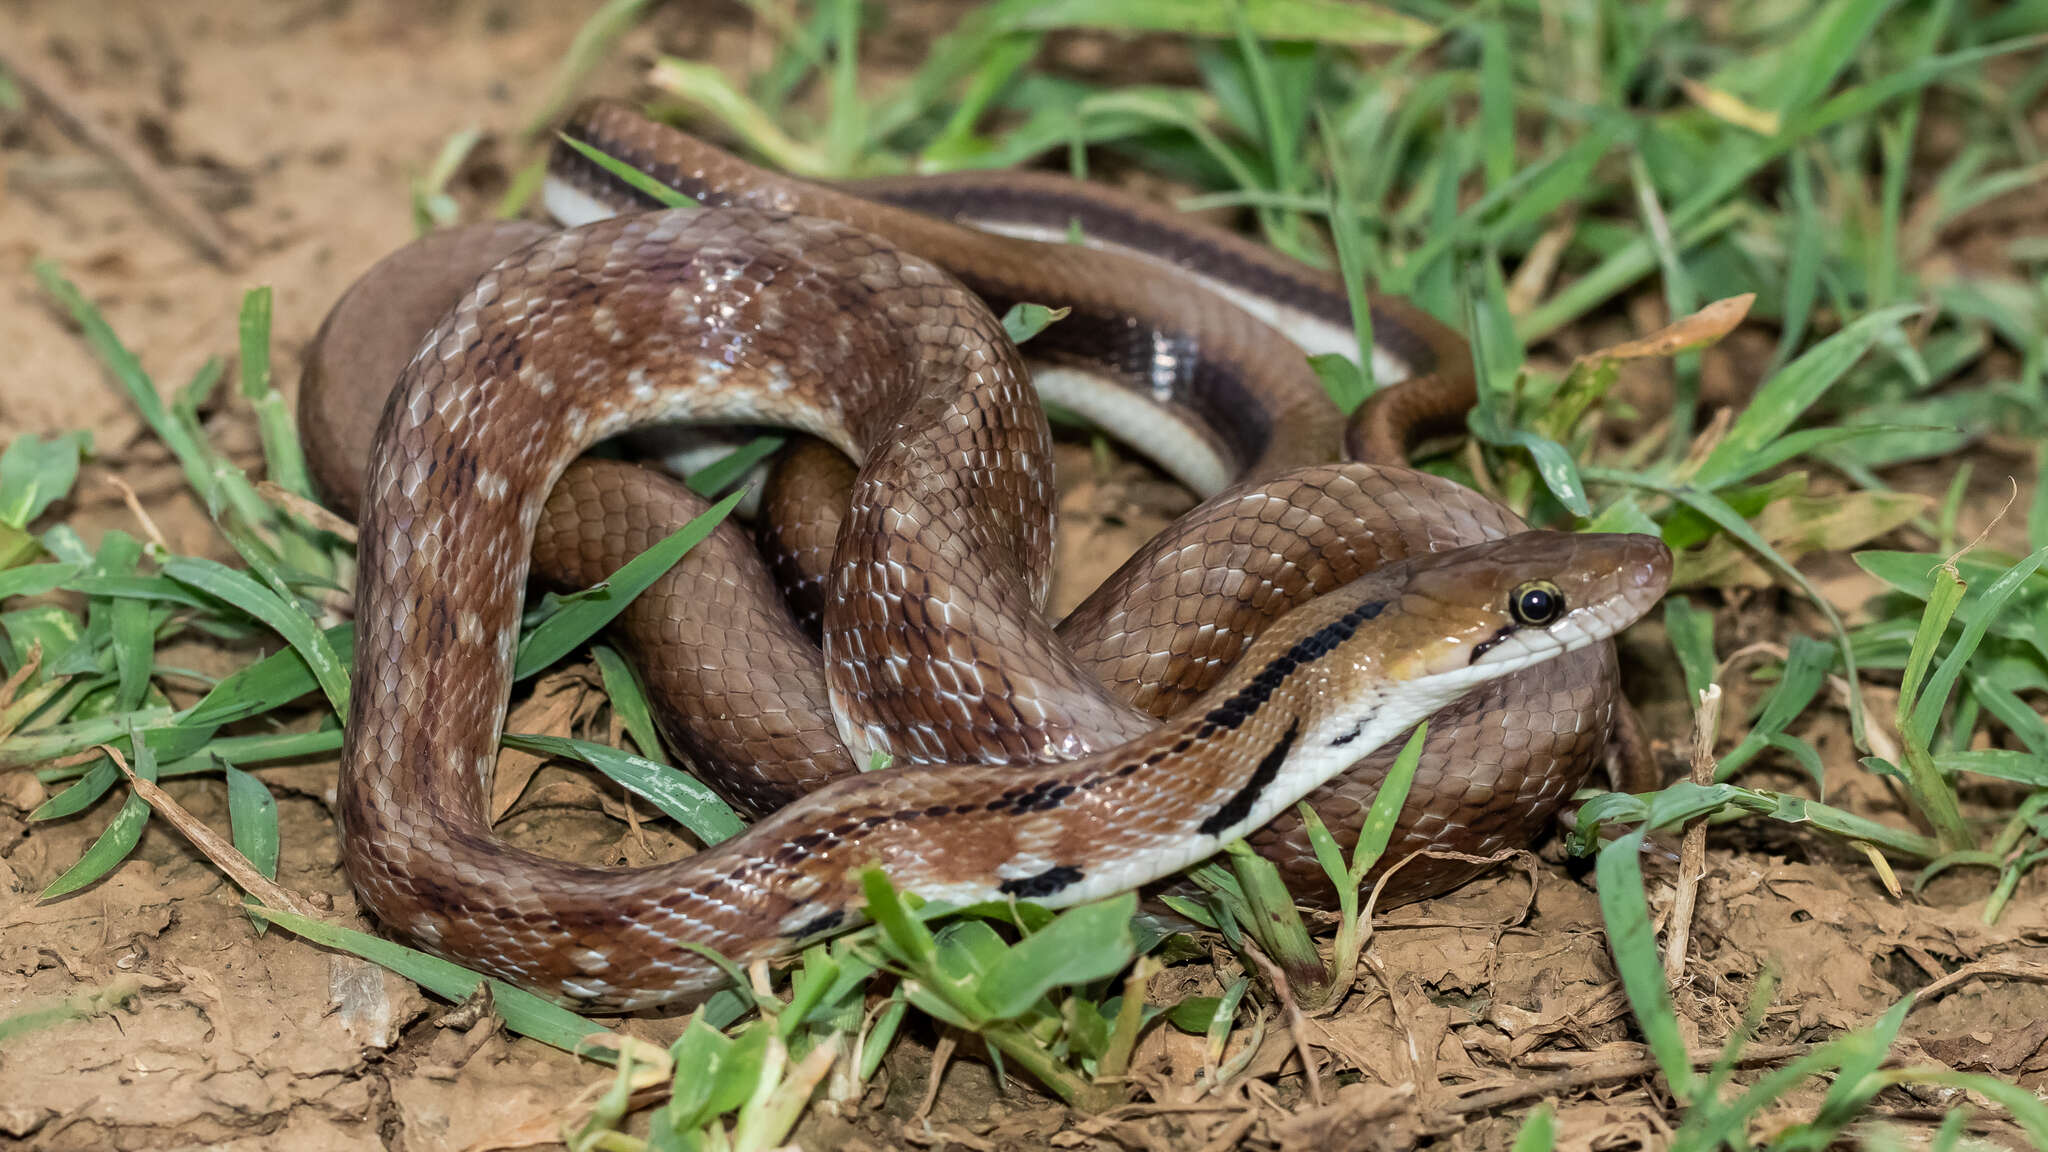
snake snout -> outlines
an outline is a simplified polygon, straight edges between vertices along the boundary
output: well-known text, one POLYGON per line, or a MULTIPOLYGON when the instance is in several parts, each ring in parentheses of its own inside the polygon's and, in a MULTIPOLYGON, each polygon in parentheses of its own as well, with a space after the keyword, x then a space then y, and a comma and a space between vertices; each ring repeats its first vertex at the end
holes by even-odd
POLYGON ((1644 534, 1568 534, 1570 559, 1559 568, 1571 575, 1559 577, 1575 610, 1563 623, 1567 627, 1590 627, 1596 632, 1611 636, 1643 616, 1660 600, 1671 579, 1673 563, 1671 552, 1658 537, 1644 534))
POLYGON ((1617 569, 1625 595, 1633 606, 1640 600, 1640 609, 1645 610, 1661 598, 1669 584, 1673 569, 1673 554, 1660 538, 1644 534, 1630 534, 1621 538, 1621 561, 1617 569))

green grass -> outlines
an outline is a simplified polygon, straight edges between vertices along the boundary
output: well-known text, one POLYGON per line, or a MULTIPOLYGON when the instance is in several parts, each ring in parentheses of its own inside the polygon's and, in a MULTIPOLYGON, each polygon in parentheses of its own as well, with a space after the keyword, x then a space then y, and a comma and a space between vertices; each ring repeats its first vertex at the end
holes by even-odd
MULTIPOLYGON (((1616 969, 1669 1092, 1674 1148, 1822 1148, 1859 1124, 1877 1093, 1901 1082, 1968 1088, 2048 1145, 2040 1101, 1989 1078, 1882 1066, 1912 1004, 1738 1084, 1739 1033, 1708 1070, 1694 1068, 1666 982, 1636 849, 1650 831, 1763 819, 1878 852, 1904 870, 1981 873, 1989 919, 2048 855, 2048 470, 2014 507, 1996 545, 1960 549, 1958 518, 1978 439, 1991 428, 2024 445, 2048 438, 2048 244, 2016 238, 1996 270, 1935 260, 1945 229, 1993 196, 2041 184, 2048 160, 2023 111, 2048 88, 2048 3, 1722 5, 1709 28, 1697 7, 1603 2, 1364 5, 1295 0, 992 3, 966 15, 911 73, 865 83, 858 48, 882 7, 826 0, 794 8, 755 6, 782 46, 757 76, 665 59, 652 72, 661 107, 771 163, 814 178, 1064 160, 1079 173, 1110 157, 1184 182, 1189 207, 1237 205, 1267 243, 1423 306, 1471 335, 1484 389, 1470 450, 1427 466, 1487 488, 1539 524, 1659 533, 1681 557, 1664 624, 1689 693, 1728 685, 1714 612, 1729 586, 1769 579, 1822 623, 1751 676, 1761 697, 1706 782, 1583 799, 1577 847, 1593 855, 1616 969), (1588 327, 1649 296, 1672 318, 1746 292, 1773 348, 1748 405, 1723 424, 1698 405, 1703 353, 1688 347, 1671 362, 1676 410, 1618 448, 1600 432, 1621 410, 1615 359, 1564 357, 1596 344, 1588 327), (1093 84, 1042 66, 1045 37, 1064 28, 1185 35, 1196 83, 1093 84), (1835 707, 1827 682, 1843 682, 1861 769, 1893 781, 1917 822, 1904 831, 1827 803, 1820 754, 1800 735, 1802 718, 1835 707), (1845 621, 1800 566, 1813 553, 1857 550, 1856 563, 1887 590, 1845 621), (1831 1085, 1816 1114, 1759 1136, 1758 1118, 1815 1075, 1831 1085), (1892 487, 1928 465, 1956 478, 1946 501, 1925 501, 1892 487), (1741 782, 1760 768, 1791 769, 1811 782, 1795 795, 1741 782), (2009 810, 1987 810, 1981 780, 2018 784, 2009 810), (1873 714, 1864 685, 1899 687, 1897 707, 1873 714), (1938 120, 1960 144, 1935 152, 1925 128, 1938 120), (1917 536, 1919 552, 1876 548, 1917 536)), ((270 504, 200 433, 196 405, 222 372, 216 362, 168 398, 56 268, 37 271, 185 473, 245 566, 232 569, 110 532, 93 547, 44 513, 72 487, 89 436, 17 440, 0 458, 0 662, 16 680, 0 708, 0 768, 31 768, 56 792, 38 820, 115 808, 98 840, 45 896, 86 887, 128 856, 152 813, 98 747, 112 744, 143 779, 221 775, 240 853, 275 871, 276 807, 247 766, 334 753, 351 632, 320 617, 349 549, 270 504), (191 635, 286 646, 177 709, 162 690, 164 644, 191 635), (322 714, 311 731, 262 721, 322 714)), ((1026 906, 935 916, 874 885, 875 927, 809 949, 772 993, 737 981, 666 1052, 640 1048, 502 986, 496 1006, 523 1035, 617 1058, 615 1091, 571 1127, 575 1148, 775 1147, 814 1098, 854 1099, 914 1009, 1082 1109, 1130 1098, 1118 1076, 1144 1028, 1173 1026, 1207 1038, 1211 1082, 1237 1073, 1223 1058, 1233 1031, 1264 1029, 1265 983, 1218 973, 1223 996, 1146 1004, 1148 974, 1203 951, 1114 901, 1054 916, 1026 906), (646 1141, 620 1132, 632 1088, 667 1081, 671 1094, 646 1141)), ((1243 953, 1273 956, 1306 1007, 1335 1006, 1350 985, 1363 928, 1356 898, 1345 903, 1334 943, 1320 948, 1267 867, 1239 852, 1196 872, 1203 894, 1180 909, 1243 953)), ((573 741, 510 737, 507 743, 589 762, 711 841, 740 826, 715 797, 668 766, 629 671, 602 646, 597 666, 639 754, 573 741)), ((257 414, 269 480, 309 496, 288 417, 268 375, 268 290, 245 301, 239 393, 257 414)), ((547 601, 521 647, 527 673, 579 647, 631 597, 631 584, 690 545, 686 530, 598 594, 547 601)), ((388 965, 451 999, 475 989, 476 975, 361 933, 268 911, 262 919, 388 965)), ((552 112, 645 4, 615 0, 594 17, 546 102, 552 112)), ((414 195, 422 226, 452 218, 441 184, 473 139, 458 135, 414 195)), ((1348 363, 1319 364, 1339 403, 1354 404, 1376 384, 1348 363)), ((1347 859, 1325 837, 1316 847, 1332 876, 1362 876, 1378 849, 1347 859)), ((1551 1114, 1534 1111, 1515 1146, 1550 1148, 1551 1114)))

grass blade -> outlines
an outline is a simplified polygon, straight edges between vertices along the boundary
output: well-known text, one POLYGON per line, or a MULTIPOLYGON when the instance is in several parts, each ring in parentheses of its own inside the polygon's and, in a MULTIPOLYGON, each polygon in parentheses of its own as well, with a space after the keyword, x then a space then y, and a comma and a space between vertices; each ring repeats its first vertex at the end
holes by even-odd
POLYGON ((88 432, 81 430, 44 440, 32 434, 17 436, 0 455, 0 522, 17 529, 24 528, 52 504, 69 493, 76 482, 80 460, 90 450, 91 438, 88 432))
POLYGON ((314 621, 295 605, 286 603, 277 593, 244 573, 201 557, 173 557, 163 564, 164 575, 228 603, 265 623, 286 640, 305 662, 337 715, 348 715, 349 686, 347 669, 314 621))
MULTIPOLYGON (((181 723, 194 727, 221 725, 276 710, 321 686, 310 664, 296 647, 288 648, 240 669, 219 681, 201 700, 180 717, 181 723)), ((350 623, 331 627, 321 634, 336 663, 346 666, 352 662, 354 649, 354 625, 350 623)))
POLYGON ((1116 975, 1136 956, 1129 925, 1136 908, 1135 893, 1125 893, 1115 898, 1070 909, 1007 950, 979 984, 976 994, 994 1019, 1016 1019, 1055 986, 1084 984, 1116 975))
POLYGON ((1931 734, 1965 663, 1977 649, 1992 621, 2004 605, 2023 584, 2048 561, 2048 547, 2043 547, 2008 569, 1987 588, 1953 647, 1934 672, 1915 704, 1911 719, 1911 730, 1917 734, 1931 734))
MULTIPOLYGON (((72 866, 59 876, 40 893, 39 899, 46 901, 74 892, 98 880, 125 860, 138 843, 151 815, 150 805, 138 794, 131 791, 120 810, 95 841, 72 866)), ((157 761, 149 746, 131 726, 129 736, 133 767, 138 777, 153 781, 157 778, 157 761)))
POLYGON ((540 754, 566 757, 588 764, 652 804, 708 846, 730 838, 745 829, 745 822, 718 796, 696 780, 674 768, 603 745, 562 737, 507 733, 502 740, 506 746, 540 754))
POLYGON ((632 600, 675 565, 693 547, 709 536, 738 503, 744 492, 734 492, 619 568, 610 579, 578 596, 565 600, 562 607, 529 633, 521 645, 514 667, 515 679, 524 679, 553 664, 599 631, 629 605, 632 600))
POLYGON ((665 765, 669 764, 644 691, 636 675, 615 649, 606 645, 597 645, 592 648, 592 656, 598 667, 605 696, 643 758, 665 765))
POLYGON ((1667 633, 1680 664, 1686 685, 1688 702, 1696 707, 1701 693, 1714 681, 1718 665, 1714 648, 1714 620, 1711 614, 1697 608, 1687 596, 1673 595, 1664 600, 1664 616, 1667 633))
POLYGON ((1900 323, 1920 310, 1916 305, 1891 307, 1865 315, 1787 366, 1761 387, 1690 480, 1702 489, 1716 490, 1753 473, 1746 465, 1804 414, 1888 331, 1895 331, 1900 323))
POLYGON ((586 1018, 534 994, 493 978, 485 977, 453 963, 373 935, 274 908, 252 906, 250 912, 316 944, 357 956, 387 969, 448 1000, 459 1003, 474 993, 480 984, 488 986, 497 1012, 511 1031, 578 1055, 608 1063, 614 1059, 608 1050, 587 1043, 589 1038, 610 1031, 586 1018))
POLYGON ((262 781, 230 764, 223 766, 228 788, 228 804, 234 845, 264 877, 275 880, 279 858, 279 834, 276 800, 262 781))
POLYGON ((685 481, 686 487, 701 497, 710 498, 722 492, 740 480, 784 445, 788 439, 785 435, 770 433, 758 436, 691 474, 685 481))
POLYGON ((289 407, 271 382, 271 342, 272 290, 266 286, 246 292, 238 321, 241 394, 255 409, 269 479, 291 493, 310 499, 314 493, 289 407))
POLYGON ((1695 1075, 1665 979, 1643 883, 1639 860, 1644 832, 1639 830, 1610 842, 1600 851, 1596 863, 1598 894, 1612 953, 1634 1015, 1674 1095, 1684 1102, 1692 1099, 1695 1075))

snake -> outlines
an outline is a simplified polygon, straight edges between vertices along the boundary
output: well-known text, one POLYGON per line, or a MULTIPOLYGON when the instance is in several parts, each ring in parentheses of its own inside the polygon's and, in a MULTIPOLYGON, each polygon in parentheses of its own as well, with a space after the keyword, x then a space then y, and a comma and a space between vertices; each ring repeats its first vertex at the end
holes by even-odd
MULTIPOLYGON (((570 146, 554 150, 548 204, 565 228, 512 221, 429 235, 381 262, 342 296, 308 350, 299 408, 309 465, 331 501, 359 518, 355 656, 336 799, 345 869, 364 908, 388 929, 431 951, 587 1011, 628 1011, 701 996, 725 983, 727 967, 776 958, 864 922, 866 870, 927 901, 1078 903, 1153 883, 1246 836, 1294 879, 1313 880, 1312 850, 1283 819, 1305 796, 1350 838, 1405 733, 1432 722, 1394 847, 1467 850, 1529 840, 1602 756, 1618 698, 1611 638, 1655 604, 1670 579, 1671 553, 1650 535, 1536 532, 1479 492, 1394 463, 1346 460, 1347 450, 1397 454, 1471 385, 1455 335, 1397 300, 1372 299, 1374 371, 1431 384, 1346 424, 1307 365, 1314 327, 1349 332, 1341 286, 1231 234, 1075 181, 987 175, 825 187, 766 172, 620 105, 593 103, 563 130, 687 195, 695 206, 661 208, 570 146), (810 547, 823 647, 810 641, 745 535, 724 524, 619 618, 668 737, 758 820, 743 833, 671 863, 623 870, 574 864, 516 848, 493 833, 486 804, 530 574, 566 588, 594 584, 704 506, 656 472, 586 451, 631 429, 672 423, 771 425, 810 435, 851 464, 824 485, 832 545, 810 547), (1054 532, 1053 444, 1040 393, 1108 427, 1208 499, 1147 545, 1056 629, 1044 616, 1054 532), (1071 310, 1020 352, 992 309, 1027 300, 1071 310), (1031 235, 1061 219, 1088 244, 1031 235)), ((1452 887, 1475 869, 1455 859, 1408 870, 1418 892, 1452 887)))

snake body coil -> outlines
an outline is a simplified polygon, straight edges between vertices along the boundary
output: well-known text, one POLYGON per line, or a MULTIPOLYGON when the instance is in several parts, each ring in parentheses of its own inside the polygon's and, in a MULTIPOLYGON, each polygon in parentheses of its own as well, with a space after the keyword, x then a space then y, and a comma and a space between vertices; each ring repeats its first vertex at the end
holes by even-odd
MULTIPOLYGON (((355 682, 339 786, 345 862, 363 901, 389 926, 446 955, 589 1008, 626 1009, 702 992, 723 978, 690 944, 746 964, 858 919, 857 870, 873 865, 928 899, 1080 901, 1163 877, 1370 764, 1421 718, 1454 707, 1413 792, 1403 835, 1471 847, 1521 835, 1565 797, 1598 754, 1613 696, 1608 637, 1646 610, 1668 579, 1669 555, 1654 538, 1533 534, 1475 494, 1406 470, 1329 463, 1339 434, 1335 415, 1290 391, 1205 449, 1244 476, 1143 552, 1057 635, 1041 616, 1052 538, 1049 434, 1022 363, 984 302, 940 268, 859 226, 746 203, 619 216, 555 234, 426 241, 426 255, 496 259, 474 282, 405 364, 369 450, 356 411, 388 381, 353 324, 392 301, 358 284, 316 340, 302 406, 318 474, 347 497, 353 460, 371 459, 362 501, 355 682), (859 465, 826 590, 823 659, 811 654, 729 540, 694 554, 627 619, 652 683, 710 683, 720 701, 671 728, 692 751, 726 740, 755 771, 732 790, 759 808, 813 788, 733 840, 672 865, 624 872, 581 867, 516 850, 493 837, 485 813, 531 552, 556 579, 587 583, 660 534, 652 502, 674 500, 608 464, 575 461, 593 442, 645 423, 770 423, 820 436, 859 465), (847 776, 873 750, 909 767, 847 776), (1518 672, 1559 656, 1548 684, 1518 672), (778 775, 777 749, 811 766, 778 775)), ((1270 328, 1169 279, 1135 311, 1197 326, 1149 402, 1198 409, 1267 378, 1261 366, 1204 359, 1209 351, 1270 343, 1270 328), (1189 310, 1223 318, 1211 346, 1189 310)), ((1114 293, 1091 278, 1070 293, 1114 308, 1114 293)))

